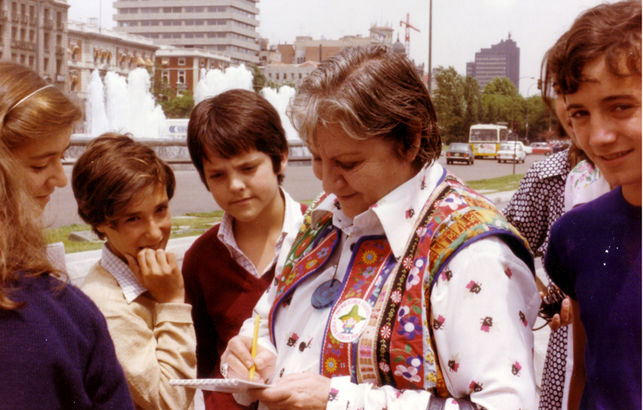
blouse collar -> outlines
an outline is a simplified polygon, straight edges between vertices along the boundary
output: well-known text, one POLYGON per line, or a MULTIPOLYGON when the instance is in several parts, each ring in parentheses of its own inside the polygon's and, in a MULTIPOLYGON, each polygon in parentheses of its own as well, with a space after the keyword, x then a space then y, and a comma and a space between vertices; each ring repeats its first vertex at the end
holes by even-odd
POLYGON ((433 164, 425 166, 416 175, 399 186, 372 205, 365 211, 353 218, 347 217, 340 208, 336 196, 332 194, 322 198, 319 203, 311 213, 311 222, 314 224, 320 221, 323 216, 330 212, 333 216, 333 224, 347 235, 354 234, 361 236, 367 235, 384 234, 391 247, 393 254, 398 258, 402 256, 415 224, 424 205, 433 191, 446 175, 446 171, 439 163, 435 162, 433 164))

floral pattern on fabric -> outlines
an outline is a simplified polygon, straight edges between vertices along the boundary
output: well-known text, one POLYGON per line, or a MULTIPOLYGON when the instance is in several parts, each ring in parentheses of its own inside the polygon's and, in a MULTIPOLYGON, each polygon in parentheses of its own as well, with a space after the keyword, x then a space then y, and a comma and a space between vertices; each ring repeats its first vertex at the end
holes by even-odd
MULTIPOLYGON (((438 281, 429 280, 429 273, 433 267, 429 247, 431 240, 417 241, 423 249, 409 255, 398 243, 416 235, 423 238, 460 232, 457 223, 445 216, 432 227, 419 223, 427 203, 433 203, 444 169, 435 163, 421 172, 371 209, 348 224, 341 212, 332 208, 332 196, 314 215, 326 212, 333 213, 333 224, 342 230, 339 251, 330 259, 341 267, 337 278, 344 277, 347 264, 359 250, 355 241, 370 235, 385 233, 395 251, 400 270, 404 267, 407 272, 403 277, 388 267, 395 258, 387 258, 385 269, 369 277, 377 293, 368 322, 357 343, 352 344, 351 369, 343 369, 344 362, 326 361, 325 370, 338 369, 333 374, 327 409, 422 409, 441 403, 449 408, 477 408, 478 404, 490 408, 532 408, 536 397, 531 355, 530 329, 520 323, 518 312, 523 311, 529 325, 534 321, 537 307, 531 297, 538 298, 529 268, 496 235, 469 243, 443 259, 432 274, 438 281), (483 341, 486 348, 481 352, 479 342, 473 343, 473 333, 487 335, 479 330, 481 317, 491 316, 501 332, 492 332, 493 338, 510 344, 510 348, 497 349, 498 342, 483 341), (474 311, 461 314, 462 295, 470 292, 465 286, 472 281, 480 284, 482 291, 469 297, 466 308, 474 311), (512 279, 507 277, 501 260, 511 261, 512 279), (514 376, 511 372, 514 362, 522 364, 521 377, 514 376), (483 387, 481 391, 471 393, 468 388, 473 380, 483 387), (407 220, 409 203, 416 212, 407 220), (391 383, 385 383, 381 374, 390 374, 391 383), (461 263, 470 261, 477 266, 463 268, 461 263), (480 253, 492 255, 491 259, 480 259, 480 253), (437 393, 449 395, 449 399, 438 399, 437 393), (394 352, 384 359, 382 351, 394 352), (419 282, 415 281, 413 269, 418 272, 419 282), (420 179, 424 188, 429 187, 424 194, 420 188, 420 179), (485 311, 490 305, 500 311, 485 311), (451 359, 457 372, 447 365, 451 359), (390 302, 395 303, 395 309, 387 309, 390 302), (418 322, 423 333, 416 333, 418 322), (458 306, 446 303, 458 300, 458 306), (501 358, 490 362, 489 357, 501 358), (470 321, 466 327, 462 321, 470 321)), ((274 326, 280 336, 276 348, 280 353, 292 332, 306 339, 313 335, 313 346, 318 342, 319 347, 305 350, 305 356, 278 355, 276 376, 314 370, 307 366, 321 366, 320 354, 324 347, 317 336, 328 332, 328 313, 313 309, 308 300, 317 285, 333 276, 332 266, 299 282, 289 308, 280 308, 274 326)), ((279 302, 270 294, 255 308, 265 313, 279 302)), ((492 205, 485 199, 472 192, 473 203, 492 205)), ((470 218, 468 212, 460 212, 458 218, 470 218)), ((244 325, 243 334, 248 335, 252 327, 244 325)), ((453 200, 444 206, 448 209, 459 201, 453 200)), ((491 230, 501 229, 492 224, 491 230)))

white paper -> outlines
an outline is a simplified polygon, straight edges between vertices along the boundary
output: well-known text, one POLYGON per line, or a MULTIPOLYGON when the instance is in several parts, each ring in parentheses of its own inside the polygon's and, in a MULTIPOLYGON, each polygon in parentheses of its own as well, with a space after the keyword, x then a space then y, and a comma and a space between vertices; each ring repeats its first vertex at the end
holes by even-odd
POLYGON ((249 380, 233 379, 211 378, 209 379, 170 379, 168 384, 172 385, 190 387, 205 390, 229 393, 237 393, 255 389, 262 389, 271 386, 267 384, 248 381, 249 380))

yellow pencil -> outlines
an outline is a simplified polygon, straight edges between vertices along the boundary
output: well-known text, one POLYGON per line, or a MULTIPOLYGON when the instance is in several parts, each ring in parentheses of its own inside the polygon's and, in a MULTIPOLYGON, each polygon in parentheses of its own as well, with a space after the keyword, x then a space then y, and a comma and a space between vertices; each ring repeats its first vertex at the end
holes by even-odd
MULTIPOLYGON (((253 360, 253 362, 256 356, 258 336, 259 328, 260 318, 259 314, 255 316, 254 327, 254 332, 251 349, 251 355, 253 360)), ((249 381, 253 381, 254 376, 255 372, 255 367, 254 362, 253 364, 249 370, 249 381)))

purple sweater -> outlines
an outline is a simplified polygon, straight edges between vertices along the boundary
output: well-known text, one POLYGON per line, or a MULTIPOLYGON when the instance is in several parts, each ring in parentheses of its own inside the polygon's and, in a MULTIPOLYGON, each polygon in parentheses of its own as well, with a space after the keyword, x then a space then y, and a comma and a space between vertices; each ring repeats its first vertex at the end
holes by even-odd
POLYGON ((581 320, 587 337, 585 356, 587 378, 581 405, 583 409, 605 409, 610 408, 641 409, 641 233, 641 207, 635 207, 624 201, 620 187, 563 215, 552 227, 550 241, 545 260, 545 267, 552 280, 567 294, 578 302, 581 320))
POLYGON ((116 357, 113 344, 107 329, 105 319, 93 302, 73 285, 64 285, 56 279, 47 275, 38 277, 22 277, 10 293, 11 300, 26 303, 21 307, 12 311, 0 310, 0 408, 17 409, 55 408, 66 409, 133 409, 133 405, 124 375, 116 357))

